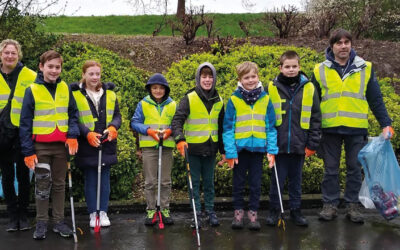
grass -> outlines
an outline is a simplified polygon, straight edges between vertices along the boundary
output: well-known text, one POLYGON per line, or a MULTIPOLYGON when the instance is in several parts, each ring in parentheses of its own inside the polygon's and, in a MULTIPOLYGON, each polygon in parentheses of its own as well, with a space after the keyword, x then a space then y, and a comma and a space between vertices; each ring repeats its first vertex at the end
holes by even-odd
MULTIPOLYGON (((162 20, 162 16, 156 15, 144 15, 140 16, 100 16, 78 17, 61 16, 55 17, 50 17, 46 19, 43 28, 46 32, 61 33, 77 33, 100 34, 136 35, 151 35, 154 30, 162 20)), ((256 14, 207 14, 214 19, 214 26, 220 36, 245 37, 244 33, 239 26, 239 21, 245 22, 248 27, 250 32, 250 36, 264 36, 271 37, 273 34, 270 28, 271 26, 262 20, 264 14, 260 13, 256 14)), ((172 35, 171 28, 167 24, 158 35, 163 35, 168 36, 172 35)), ((203 26, 198 31, 197 36, 207 36, 207 32, 203 26)), ((174 16, 168 16, 168 19, 172 19, 174 16)))

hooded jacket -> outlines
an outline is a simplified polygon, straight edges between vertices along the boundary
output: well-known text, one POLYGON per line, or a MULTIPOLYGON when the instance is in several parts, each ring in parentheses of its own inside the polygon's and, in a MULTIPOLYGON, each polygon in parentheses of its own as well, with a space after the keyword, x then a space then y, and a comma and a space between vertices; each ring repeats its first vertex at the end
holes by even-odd
MULTIPOLYGON (((106 115, 106 90, 113 90, 115 87, 114 83, 103 83, 102 87, 104 91, 99 103, 99 111, 98 113, 91 99, 87 94, 86 90, 80 83, 71 83, 70 86, 72 91, 80 91, 87 99, 92 114, 94 118, 98 118, 95 124, 94 132, 102 134, 105 129, 107 129, 106 115)), ((92 147, 88 142, 87 135, 91 130, 83 124, 79 123, 80 136, 78 138, 79 148, 75 158, 76 165, 81 168, 96 167, 98 166, 98 148, 92 147)), ((117 156, 116 152, 117 148, 117 140, 110 141, 112 142, 106 141, 102 147, 102 162, 107 166, 109 166, 117 163, 117 156)), ((109 125, 109 126, 113 126, 118 130, 121 125, 121 116, 118 103, 118 100, 116 100, 113 117, 109 125)))
MULTIPOLYGON (((196 82, 196 87, 188 91, 185 95, 181 100, 171 124, 172 130, 172 134, 177 144, 181 141, 186 141, 183 130, 184 125, 190 113, 190 108, 189 103, 188 94, 195 91, 202 101, 206 108, 210 114, 212 108, 215 103, 220 101, 220 96, 215 88, 216 82, 216 71, 213 65, 207 62, 200 65, 197 69, 195 78, 196 82), (200 83, 200 72, 203 67, 208 67, 211 69, 213 76, 213 83, 212 87, 210 91, 206 91, 201 88, 200 83)), ((188 153, 193 155, 204 156, 214 156, 218 151, 222 154, 224 154, 223 141, 222 135, 224 114, 224 107, 221 108, 218 119, 218 142, 212 142, 211 136, 205 143, 188 143, 188 153)))
MULTIPOLYGON (((381 126, 383 128, 391 125, 392 121, 389 116, 385 106, 379 84, 377 80, 373 69, 372 68, 370 80, 367 84, 366 94, 365 96, 368 103, 369 107, 381 126)), ((335 60, 335 58, 332 50, 329 46, 325 52, 326 59, 323 63, 328 67, 336 70, 338 74, 342 78, 347 74, 353 74, 355 69, 365 67, 365 61, 361 58, 357 56, 355 51, 351 48, 349 59, 347 63, 344 67, 340 66, 335 60)), ((338 134, 353 135, 367 135, 369 131, 365 128, 355 128, 343 126, 337 126, 339 127, 323 128, 321 132, 328 133, 338 134)), ((316 88, 320 100, 321 102, 321 92, 320 83, 316 80, 314 74, 312 77, 312 81, 316 88)))
POLYGON ((273 84, 277 87, 280 98, 287 100, 282 103, 282 111, 286 111, 282 116, 282 124, 277 127, 279 153, 305 154, 305 146, 311 150, 316 150, 319 144, 320 138, 321 115, 320 108, 320 103, 317 91, 314 89, 313 102, 310 120, 310 128, 306 130, 301 128, 300 121, 302 106, 304 86, 308 83, 311 84, 305 74, 301 72, 298 84, 292 95, 286 85, 278 80, 278 77, 274 79, 273 84))

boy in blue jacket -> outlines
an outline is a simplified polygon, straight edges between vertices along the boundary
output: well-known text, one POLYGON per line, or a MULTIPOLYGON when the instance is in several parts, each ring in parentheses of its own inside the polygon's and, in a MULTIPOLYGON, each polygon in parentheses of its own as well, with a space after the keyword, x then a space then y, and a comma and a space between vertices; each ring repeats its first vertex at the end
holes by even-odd
POLYGON ((257 211, 259 207, 259 200, 261 192, 261 185, 262 167, 264 155, 268 152, 268 158, 270 167, 274 165, 275 156, 278 152, 277 143, 277 133, 275 127, 275 115, 273 106, 268 95, 264 90, 258 76, 258 68, 255 63, 246 61, 236 67, 239 81, 238 87, 232 95, 228 102, 224 120, 224 126, 223 139, 226 157, 229 167, 233 168, 233 191, 234 217, 232 224, 232 229, 241 229, 244 227, 243 192, 247 175, 250 192, 248 217, 250 221, 248 226, 250 230, 260 230, 260 224, 257 220, 257 211))

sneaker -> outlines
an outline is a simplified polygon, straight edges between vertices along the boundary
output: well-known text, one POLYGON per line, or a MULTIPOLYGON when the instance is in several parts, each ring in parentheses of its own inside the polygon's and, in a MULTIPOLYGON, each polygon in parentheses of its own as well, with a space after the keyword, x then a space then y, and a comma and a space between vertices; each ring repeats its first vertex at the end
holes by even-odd
POLYGON ((216 211, 206 211, 207 220, 208 222, 212 227, 216 227, 220 225, 219 221, 215 212, 216 211))
POLYGON ((174 222, 171 216, 170 215, 170 210, 168 209, 162 209, 161 212, 162 219, 164 224, 166 225, 170 225, 174 224, 174 222))
POLYGON ((90 213, 90 223, 89 223, 91 228, 94 228, 95 227, 96 219, 96 212, 92 212, 94 213, 90 213))
POLYGON ((290 217, 294 224, 298 226, 302 226, 306 227, 308 226, 308 222, 304 216, 302 214, 300 208, 296 209, 294 209, 290 210, 290 217))
POLYGON ((24 231, 31 229, 31 226, 28 219, 26 215, 20 215, 19 222, 19 230, 24 231))
POLYGON ((319 220, 328 221, 330 221, 337 217, 337 206, 334 205, 329 203, 325 203, 322 210, 319 214, 319 220))
POLYGON ((346 212, 346 217, 351 221, 355 223, 360 223, 360 224, 364 223, 364 218, 360 211, 359 205, 356 203, 350 203, 347 205, 346 212))
POLYGON ((248 213, 248 217, 250 221, 249 220, 248 228, 251 230, 260 230, 261 227, 259 222, 257 220, 257 211, 255 211, 249 210, 248 213))
MULTIPOLYGON (((201 212, 198 211, 196 212, 197 216, 198 228, 200 229, 202 226, 202 217, 201 212)), ((193 216, 191 223, 191 228, 195 228, 196 227, 195 222, 195 220, 193 216)))
POLYGON ((281 212, 280 210, 275 208, 271 208, 269 211, 269 214, 266 219, 266 224, 270 226, 276 226, 278 224, 279 218, 281 212))
POLYGON ((111 224, 106 212, 104 211, 100 211, 100 223, 101 227, 109 227, 111 224))
POLYGON ((234 212, 234 216, 231 227, 233 228, 231 229, 242 229, 244 226, 244 218, 243 220, 244 214, 244 210, 242 209, 238 210, 235 210, 234 212))
POLYGON ((57 222, 53 227, 53 232, 58 233, 63 237, 71 237, 72 235, 72 231, 70 227, 63 221, 59 221, 61 222, 57 222))
POLYGON ((152 226, 156 223, 154 221, 153 223, 153 218, 156 212, 157 211, 153 209, 149 209, 148 211, 147 209, 147 213, 144 224, 147 226, 152 226))
POLYGON ((33 237, 36 240, 41 240, 46 238, 47 226, 47 221, 37 221, 36 228, 34 232, 33 237))
POLYGON ((13 216, 11 217, 10 218, 8 225, 7 223, 6 231, 9 232, 14 232, 18 230, 19 228, 19 220, 17 216, 13 216))

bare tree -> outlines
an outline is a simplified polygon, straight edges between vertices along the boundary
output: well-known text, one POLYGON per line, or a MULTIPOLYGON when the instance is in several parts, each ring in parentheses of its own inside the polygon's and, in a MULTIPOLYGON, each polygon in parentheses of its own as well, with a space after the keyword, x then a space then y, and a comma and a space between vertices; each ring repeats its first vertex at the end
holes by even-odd
POLYGON ((294 6, 290 5, 286 7, 282 7, 279 11, 279 9, 274 9, 273 13, 266 14, 266 18, 271 20, 271 21, 276 28, 277 30, 277 34, 278 34, 280 38, 288 38, 289 34, 295 34, 291 32, 293 32, 295 27, 298 20, 299 13, 297 8, 294 6))

